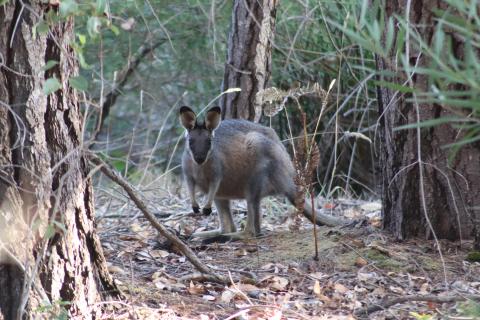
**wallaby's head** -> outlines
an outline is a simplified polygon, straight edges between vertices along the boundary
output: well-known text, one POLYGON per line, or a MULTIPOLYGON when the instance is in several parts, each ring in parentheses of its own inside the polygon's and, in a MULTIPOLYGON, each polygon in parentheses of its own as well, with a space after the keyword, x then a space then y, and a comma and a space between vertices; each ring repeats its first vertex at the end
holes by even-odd
POLYGON ((186 106, 180 107, 180 121, 183 127, 187 129, 186 140, 187 147, 191 155, 197 164, 202 164, 207 160, 212 148, 212 139, 214 135, 214 131, 220 123, 221 119, 221 111, 220 107, 216 106, 209 109, 206 114, 204 122, 199 122, 194 111, 186 106))

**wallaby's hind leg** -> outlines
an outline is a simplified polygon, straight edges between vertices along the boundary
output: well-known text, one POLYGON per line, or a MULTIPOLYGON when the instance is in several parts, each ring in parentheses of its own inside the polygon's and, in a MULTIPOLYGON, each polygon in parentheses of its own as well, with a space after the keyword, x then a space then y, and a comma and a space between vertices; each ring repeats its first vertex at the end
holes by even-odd
POLYGON ((230 200, 225 200, 215 199, 215 204, 218 212, 218 216, 220 225, 220 230, 222 234, 234 232, 236 231, 236 227, 235 226, 230 208, 230 200))
POLYGON ((258 193, 250 195, 247 199, 247 219, 245 228, 244 232, 246 236, 251 236, 255 237, 260 235, 261 229, 261 221, 260 202, 261 198, 260 198, 258 193))
POLYGON ((220 227, 220 228, 213 230, 194 233, 191 237, 200 238, 211 238, 230 233, 235 233, 236 229, 231 212, 230 207, 230 201, 222 199, 215 199, 215 205, 217 209, 220 227))

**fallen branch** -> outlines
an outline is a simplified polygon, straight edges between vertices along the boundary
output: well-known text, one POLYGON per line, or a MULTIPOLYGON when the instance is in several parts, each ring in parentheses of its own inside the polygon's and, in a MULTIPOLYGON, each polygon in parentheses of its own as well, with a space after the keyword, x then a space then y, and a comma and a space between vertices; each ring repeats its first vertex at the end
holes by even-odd
POLYGON ((134 188, 122 177, 118 173, 102 160, 94 154, 90 153, 89 156, 90 161, 99 167, 100 171, 107 176, 114 182, 121 186, 144 215, 145 217, 159 233, 173 243, 173 244, 200 272, 209 276, 209 279, 225 284, 230 283, 227 279, 213 272, 213 270, 203 263, 189 247, 175 235, 166 229, 155 217, 148 209, 143 200, 141 200, 134 188))
POLYGON ((453 295, 447 296, 425 295, 408 295, 406 296, 394 298, 387 300, 386 299, 378 304, 365 308, 355 311, 355 316, 367 316, 371 313, 389 308, 390 307, 397 304, 414 301, 426 301, 430 302, 443 303, 461 301, 469 300, 480 301, 480 295, 453 295))

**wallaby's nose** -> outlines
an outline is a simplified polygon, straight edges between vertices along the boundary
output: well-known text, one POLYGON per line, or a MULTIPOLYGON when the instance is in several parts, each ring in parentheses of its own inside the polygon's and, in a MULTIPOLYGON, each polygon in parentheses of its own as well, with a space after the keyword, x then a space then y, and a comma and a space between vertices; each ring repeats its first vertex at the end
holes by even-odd
POLYGON ((196 156, 198 157, 194 157, 195 162, 197 162, 197 164, 203 164, 205 162, 206 158, 204 157, 200 157, 196 156))

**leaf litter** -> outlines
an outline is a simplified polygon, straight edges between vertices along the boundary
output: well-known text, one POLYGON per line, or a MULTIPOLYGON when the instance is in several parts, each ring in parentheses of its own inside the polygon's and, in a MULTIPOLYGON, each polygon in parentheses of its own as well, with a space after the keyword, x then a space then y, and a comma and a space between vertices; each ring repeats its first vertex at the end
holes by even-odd
MULTIPOLYGON (((420 301, 408 301, 368 315, 357 315, 358 310, 373 305, 381 305, 386 299, 411 295, 428 295, 445 296, 455 294, 480 294, 480 263, 464 261, 471 243, 441 242, 446 263, 447 283, 443 282, 443 271, 434 242, 421 239, 398 242, 380 230, 381 222, 379 202, 337 198, 334 202, 317 198, 317 206, 329 214, 340 215, 354 219, 362 218, 367 223, 348 229, 318 228, 320 256, 318 261, 313 260, 314 250, 312 225, 301 218, 300 225, 292 207, 277 199, 264 200, 262 205, 264 214, 262 225, 263 237, 245 241, 205 244, 199 241, 188 241, 190 246, 202 260, 215 270, 228 276, 237 275, 238 280, 226 285, 207 281, 196 275, 197 271, 172 245, 160 237, 144 218, 129 203, 115 199, 104 200, 100 197, 98 228, 110 271, 125 294, 126 302, 114 308, 115 318, 158 319, 412 319, 440 319, 446 316, 463 316, 466 303, 456 302, 440 303, 420 301)), ((161 222, 185 240, 194 232, 216 228, 215 214, 205 216, 184 211, 189 207, 187 199, 171 195, 151 199, 161 222)), ((246 217, 246 204, 236 201, 232 207, 237 226, 242 227, 246 217)))

